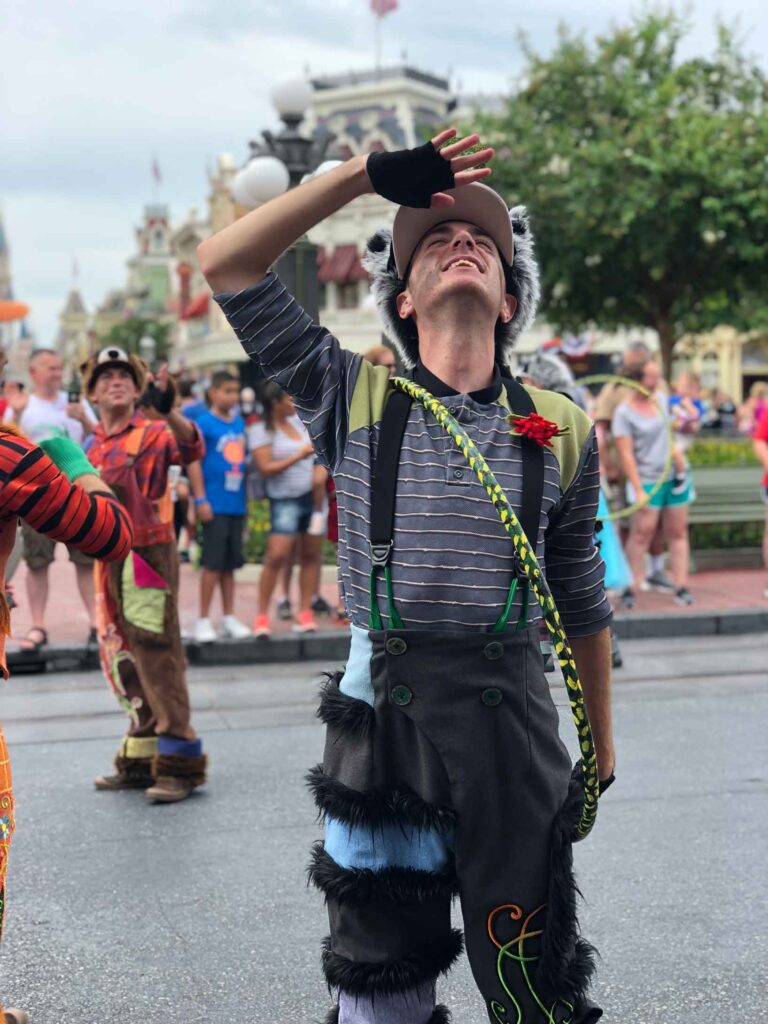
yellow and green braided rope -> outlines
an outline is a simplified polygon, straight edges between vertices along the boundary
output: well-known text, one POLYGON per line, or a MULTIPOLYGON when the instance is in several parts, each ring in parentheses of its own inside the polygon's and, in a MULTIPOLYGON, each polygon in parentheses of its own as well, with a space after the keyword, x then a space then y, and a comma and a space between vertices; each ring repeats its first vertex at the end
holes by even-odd
POLYGON ((520 566, 541 607, 543 619, 551 636, 566 686, 573 718, 578 733, 581 758, 584 802, 580 819, 574 831, 574 840, 583 839, 590 831, 596 818, 599 793, 597 758, 582 689, 573 654, 550 590, 541 570, 532 545, 526 536, 511 504, 482 455, 448 410, 427 390, 407 379, 396 377, 390 383, 423 406, 446 431, 463 454, 481 484, 485 489, 514 545, 520 566))

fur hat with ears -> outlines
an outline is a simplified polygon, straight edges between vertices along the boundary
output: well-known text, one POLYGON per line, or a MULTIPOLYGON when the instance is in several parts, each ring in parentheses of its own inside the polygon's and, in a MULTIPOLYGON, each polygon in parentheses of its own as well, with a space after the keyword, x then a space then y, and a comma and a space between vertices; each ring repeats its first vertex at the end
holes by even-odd
POLYGON ((99 375, 109 367, 120 367, 126 369, 131 375, 140 393, 144 391, 148 369, 147 364, 136 355, 128 353, 117 346, 108 346, 93 355, 81 365, 80 370, 82 376, 83 390, 86 395, 90 393, 99 375))
MULTIPOLYGON (((513 317, 506 325, 499 320, 495 330, 496 360, 502 367, 506 367, 517 339, 533 322, 540 297, 540 285, 539 272, 535 257, 533 236, 530 230, 526 208, 517 205, 509 211, 514 240, 513 266, 504 265, 507 292, 516 298, 517 306, 513 317)), ((383 322, 385 334, 396 347, 405 366, 410 370, 418 361, 418 335, 413 319, 400 319, 396 304, 397 297, 406 287, 396 268, 391 241, 392 237, 390 229, 379 229, 368 241, 362 264, 371 276, 372 293, 383 322)))

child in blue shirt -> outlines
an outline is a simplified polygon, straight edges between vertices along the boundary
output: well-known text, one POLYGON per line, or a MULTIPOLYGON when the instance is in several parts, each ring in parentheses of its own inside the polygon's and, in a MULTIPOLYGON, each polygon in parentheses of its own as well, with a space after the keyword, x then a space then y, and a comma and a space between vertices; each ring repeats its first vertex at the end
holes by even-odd
POLYGON ((211 603, 217 587, 221 590, 223 613, 221 632, 223 636, 238 639, 250 636, 250 631, 234 614, 234 570, 243 566, 242 540, 247 508, 245 482, 247 459, 245 422, 236 410, 239 399, 239 380, 226 370, 213 373, 208 393, 209 407, 196 421, 204 439, 206 452, 201 464, 206 494, 196 497, 197 514, 202 526, 202 543, 200 601, 200 616, 196 624, 195 639, 201 643, 214 641, 217 635, 209 616, 211 603))

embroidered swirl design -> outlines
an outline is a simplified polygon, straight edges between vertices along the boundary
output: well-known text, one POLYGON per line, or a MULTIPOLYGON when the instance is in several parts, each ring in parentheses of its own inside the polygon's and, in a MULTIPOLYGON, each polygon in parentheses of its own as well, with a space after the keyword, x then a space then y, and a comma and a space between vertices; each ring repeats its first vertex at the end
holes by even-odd
POLYGON ((504 904, 492 910, 487 919, 487 928, 489 937, 498 950, 497 961, 497 974, 501 985, 513 1008, 515 1019, 509 1018, 509 1011, 505 1005, 495 1000, 490 1001, 491 1012, 497 1024, 523 1024, 523 1013, 519 1002, 511 990, 505 970, 509 961, 518 964, 529 992, 537 1006, 541 1011, 546 1024, 570 1024, 574 1008, 567 1000, 557 1000, 548 1010, 535 990, 530 974, 528 964, 536 961, 538 957, 527 952, 525 948, 525 943, 544 934, 542 929, 531 930, 531 925, 535 917, 545 909, 545 905, 541 905, 525 917, 516 936, 505 943, 496 936, 496 925, 499 915, 506 911, 514 922, 523 919, 523 909, 517 904, 504 904), (566 1007, 570 1015, 567 1020, 556 1021, 554 1013, 559 1004, 566 1007))
POLYGON ((512 539, 520 568, 539 602, 543 618, 551 637, 565 683, 572 715, 579 739, 582 783, 584 798, 580 819, 574 829, 572 839, 577 841, 586 837, 593 827, 597 813, 599 790, 597 757, 582 688, 574 657, 548 584, 542 573, 533 547, 526 536, 511 504, 482 455, 448 410, 427 390, 411 381, 397 377, 390 383, 420 403, 446 431, 460 450, 490 498, 506 531, 512 539))

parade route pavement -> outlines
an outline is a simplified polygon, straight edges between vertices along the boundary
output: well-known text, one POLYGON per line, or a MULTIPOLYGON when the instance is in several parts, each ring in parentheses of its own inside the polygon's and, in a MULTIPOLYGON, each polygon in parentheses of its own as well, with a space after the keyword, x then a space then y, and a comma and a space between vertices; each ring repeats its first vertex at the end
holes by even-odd
MULTIPOLYGON (((147 806, 141 793, 96 793, 91 778, 108 768, 123 728, 121 717, 98 672, 17 677, 0 692, 0 713, 11 752, 18 802, 17 829, 10 855, 6 933, 0 956, 0 992, 7 1004, 25 1006, 33 1024, 292 1024, 321 1021, 331 1004, 319 971, 319 944, 327 929, 322 899, 304 883, 309 847, 320 831, 303 780, 306 769, 321 758, 323 735, 314 716, 318 673, 329 665, 299 664, 195 668, 190 673, 195 719, 211 761, 211 781, 204 791, 178 806, 147 806)), ((768 840, 765 740, 768 721, 768 680, 765 636, 626 642, 625 667, 616 673, 617 782, 604 799, 594 833, 576 848, 577 872, 587 902, 581 908, 583 932, 602 952, 594 998, 605 1007, 605 1024, 757 1024, 764 1021, 768 962, 765 856, 768 840)), ((464 960, 440 986, 439 997, 453 1007, 455 1024, 482 1024, 486 1018, 464 960)), ((564 690, 551 674, 565 739, 575 746, 564 690)))

